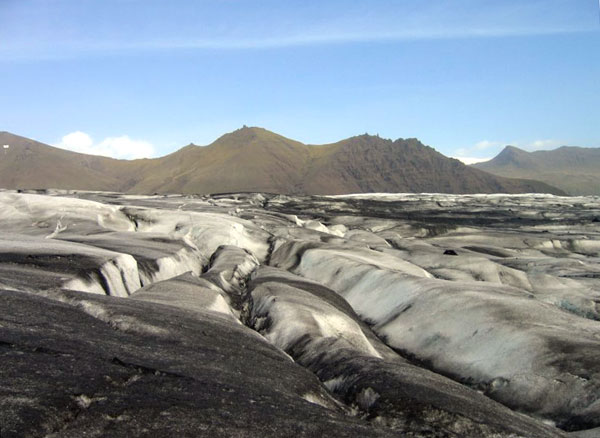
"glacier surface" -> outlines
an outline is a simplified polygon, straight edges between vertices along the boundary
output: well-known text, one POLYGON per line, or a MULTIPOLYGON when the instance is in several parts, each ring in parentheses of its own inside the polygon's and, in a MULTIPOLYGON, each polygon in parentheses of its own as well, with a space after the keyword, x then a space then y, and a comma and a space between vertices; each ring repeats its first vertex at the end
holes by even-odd
POLYGON ((25 192, 0 191, 0 381, 0 425, 3 437, 104 435, 133 436, 180 434, 187 436, 291 436, 528 437, 594 436, 600 426, 600 198, 538 195, 371 194, 311 197, 248 193, 203 196, 144 196, 54 190, 25 192))

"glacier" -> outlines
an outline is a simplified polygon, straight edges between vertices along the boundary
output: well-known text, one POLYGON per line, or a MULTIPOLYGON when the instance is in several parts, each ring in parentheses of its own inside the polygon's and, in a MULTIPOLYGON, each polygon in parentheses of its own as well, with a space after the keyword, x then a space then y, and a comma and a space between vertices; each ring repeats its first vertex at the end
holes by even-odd
POLYGON ((0 425, 3 437, 38 436, 64 437, 89 435, 133 436, 177 434, 188 436, 291 436, 530 437, 594 437, 600 427, 600 197, 562 197, 536 194, 524 195, 370 194, 335 196, 299 196, 250 193, 211 195, 129 195, 59 190, 19 191, 0 191, 0 381, 0 425))

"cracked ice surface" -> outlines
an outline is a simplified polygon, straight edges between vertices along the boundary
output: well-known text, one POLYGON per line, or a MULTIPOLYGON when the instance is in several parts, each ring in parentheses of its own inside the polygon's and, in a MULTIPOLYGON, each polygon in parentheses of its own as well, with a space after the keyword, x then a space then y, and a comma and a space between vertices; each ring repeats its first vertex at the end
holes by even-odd
MULTIPOLYGON (((264 435, 260 415, 267 415, 265 424, 289 424, 275 412, 287 405, 290 419, 312 414, 314 423, 338 436, 419 436, 536 437, 565 436, 548 422, 586 437, 600 426, 600 200, 595 197, 559 197, 548 195, 377 194, 333 197, 311 197, 256 194, 140 196, 95 192, 48 191, 44 194, 0 191, 0 289, 5 289, 7 313, 0 315, 0 348, 5 350, 2 381, 13 382, 17 371, 31 380, 34 388, 51 388, 38 397, 15 386, 0 398, 0 418, 23 428, 15 436, 28 435, 26 421, 2 412, 20 412, 27 403, 42 412, 54 412, 54 386, 41 380, 45 367, 72 389, 89 385, 68 380, 77 362, 84 382, 133 370, 122 385, 115 403, 139 385, 153 389, 152 376, 184 376, 190 388, 216 385, 212 397, 193 408, 194 416, 167 423, 179 427, 190 420, 196 432, 219 418, 195 414, 232 398, 231 385, 252 396, 235 409, 220 405, 219 410, 260 421, 225 427, 231 434, 264 435), (89 344, 97 331, 101 356, 76 357, 69 346, 75 339, 87 356, 98 354, 89 344), (248 378, 242 369, 260 356, 264 369, 248 378), (172 358, 153 351, 155 344, 172 351, 172 358), (250 406, 256 402, 267 414, 257 414, 250 406), (30 372, 26 357, 41 368, 30 372), (62 315, 67 331, 51 315, 62 315), (34 313, 43 306, 51 310, 49 315, 34 313), (192 370, 204 369, 198 382, 192 370), (285 387, 295 381, 293 392, 285 387)), ((161 411, 146 415, 134 391, 128 403, 135 415, 101 411, 114 394, 103 389, 65 395, 73 409, 85 410, 62 433, 49 424, 68 424, 70 419, 51 420, 53 414, 30 427, 74 437, 82 430, 98 434, 112 418, 134 418, 132 429, 123 429, 114 436, 134 436, 136 428, 165 432, 161 411)), ((173 383, 166 398, 196 400, 173 383)), ((302 436, 311 436, 309 423, 295 422, 302 436)), ((273 436, 290 436, 289 427, 273 436)))
MULTIPOLYGON (((428 367, 484 391, 487 395, 514 408, 550 419, 564 426, 578 422, 595 423, 600 416, 600 297, 598 245, 600 241, 598 221, 599 205, 597 198, 559 198, 552 196, 502 196, 387 195, 343 197, 335 209, 355 215, 346 225, 385 238, 388 246, 362 235, 367 248, 353 250, 346 245, 323 238, 321 243, 295 241, 281 245, 271 258, 272 264, 320 282, 341 294, 388 345, 425 363, 428 367), (382 255, 418 266, 431 275, 420 275, 412 269, 391 268, 382 255), (407 233, 406 224, 418 230, 417 237, 407 233)), ((321 201, 306 206, 323 218, 328 214, 321 201)), ((331 215, 332 222, 341 218, 331 215)))

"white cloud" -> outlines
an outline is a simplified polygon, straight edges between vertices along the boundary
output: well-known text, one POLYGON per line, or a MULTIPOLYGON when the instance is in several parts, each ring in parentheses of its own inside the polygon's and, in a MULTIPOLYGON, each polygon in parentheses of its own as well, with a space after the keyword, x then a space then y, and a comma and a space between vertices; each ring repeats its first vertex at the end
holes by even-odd
POLYGON ((132 139, 127 135, 116 137, 108 137, 98 143, 94 142, 90 135, 81 131, 75 131, 62 137, 61 141, 56 145, 57 147, 87 154, 98 155, 122 159, 150 158, 155 156, 155 150, 152 144, 143 140, 132 139))
POLYGON ((493 159, 490 157, 480 157, 472 156, 484 153, 479 151, 487 150, 486 154, 495 154, 502 146, 508 144, 503 142, 486 140, 482 140, 470 147, 456 149, 452 157, 468 165, 493 159))
POLYGON ((75 131, 62 137, 61 143, 57 146, 78 152, 82 152, 87 153, 93 145, 93 141, 89 135, 83 132, 79 131, 75 131))
POLYGON ((462 162, 467 165, 473 164, 477 163, 491 160, 493 158, 486 157, 488 158, 467 157, 459 156, 453 156, 455 157, 450 157, 456 159, 462 162))
POLYGON ((477 150, 483 150, 491 148, 496 147, 502 146, 505 143, 494 141, 484 140, 475 144, 474 149, 477 150))
POLYGON ((521 146, 517 146, 529 151, 542 150, 549 150, 557 148, 565 144, 563 141, 552 139, 539 139, 521 146))

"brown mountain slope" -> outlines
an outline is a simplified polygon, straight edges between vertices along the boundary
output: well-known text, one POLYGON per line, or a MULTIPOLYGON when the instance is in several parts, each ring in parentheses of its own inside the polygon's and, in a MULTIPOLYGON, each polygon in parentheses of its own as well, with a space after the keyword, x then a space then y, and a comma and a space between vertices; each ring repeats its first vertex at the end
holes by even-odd
POLYGON ((556 150, 528 152, 512 146, 508 146, 490 161, 475 164, 473 167, 501 176, 516 178, 531 178, 542 181, 559 188, 572 195, 600 195, 600 148, 561 147, 556 150))
POLYGON ((127 191, 140 180, 144 179, 152 163, 167 158, 155 159, 123 160, 78 153, 54 147, 23 137, 6 132, 0 132, 0 147, 8 144, 9 148, 0 150, 0 188, 23 189, 53 188, 64 189, 119 191, 127 191))
POLYGON ((309 146, 260 128, 245 127, 221 137, 209 146, 203 147, 189 145, 172 154, 160 158, 128 161, 79 154, 48 146, 7 133, 0 134, 0 142, 11 145, 0 167, 0 186, 7 188, 65 188, 122 191, 132 193, 209 193, 243 191, 260 191, 281 193, 334 194, 368 192, 514 193, 541 192, 561 194, 559 190, 539 182, 502 178, 469 167, 456 160, 448 158, 414 139, 392 141, 368 135, 354 137, 329 145, 309 146))
POLYGON ((76 153, 49 146, 32 140, 5 132, 0 132, 0 145, 9 145, 8 149, 3 148, 0 152, 0 186, 6 188, 21 188, 25 189, 42 188, 83 189, 116 190, 120 188, 121 182, 110 174, 105 172, 104 169, 110 169, 117 160, 76 153))
POLYGON ((309 147, 261 128, 243 128, 222 136, 209 146, 203 147, 190 145, 154 163, 148 175, 129 191, 146 193, 151 192, 206 193, 238 191, 242 190, 290 193, 299 191, 298 185, 309 155, 309 147))

